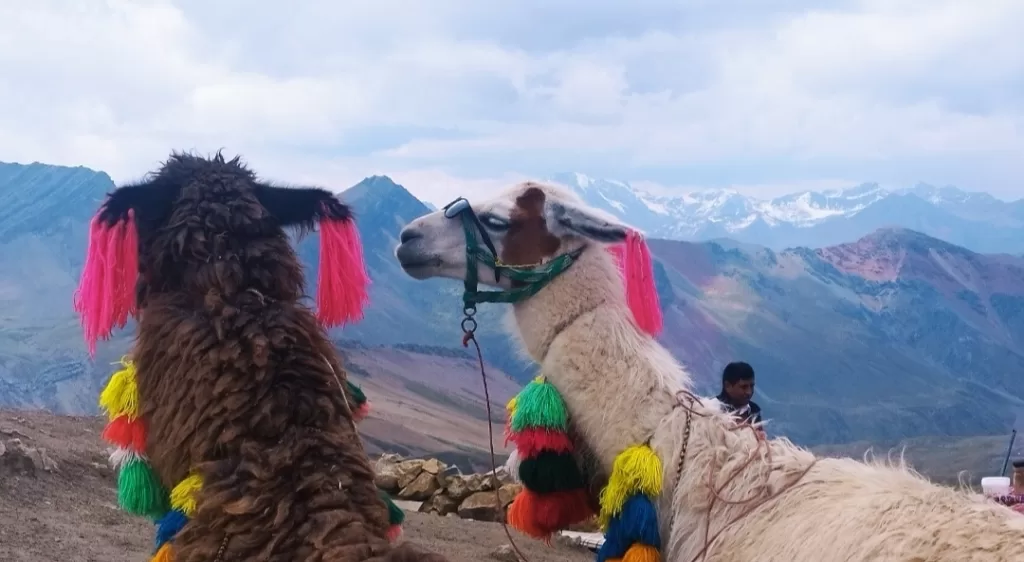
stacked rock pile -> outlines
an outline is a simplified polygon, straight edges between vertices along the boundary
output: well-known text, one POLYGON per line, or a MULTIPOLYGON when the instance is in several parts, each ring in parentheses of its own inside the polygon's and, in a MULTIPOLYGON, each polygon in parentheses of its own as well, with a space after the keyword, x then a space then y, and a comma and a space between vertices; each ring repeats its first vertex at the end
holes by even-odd
POLYGON ((501 521, 509 504, 522 487, 514 481, 502 466, 494 473, 462 475, 454 466, 450 467, 436 459, 406 459, 394 454, 383 454, 375 465, 376 485, 397 500, 422 503, 418 511, 445 516, 453 514, 461 518, 482 521, 501 521))

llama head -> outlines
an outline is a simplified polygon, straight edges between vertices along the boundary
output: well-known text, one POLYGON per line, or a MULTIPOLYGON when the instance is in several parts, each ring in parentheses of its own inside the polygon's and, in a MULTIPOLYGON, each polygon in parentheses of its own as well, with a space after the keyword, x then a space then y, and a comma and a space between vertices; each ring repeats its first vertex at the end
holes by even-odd
MULTIPOLYGON (((630 229, 614 218, 587 206, 574 194, 555 186, 525 181, 512 187, 492 199, 468 202, 477 221, 475 236, 483 248, 487 239, 493 244, 492 252, 502 265, 525 267, 544 263, 555 256, 571 252, 589 244, 614 244, 626 241, 630 229)), ((415 219, 402 229, 396 255, 405 273, 417 279, 442 277, 464 280, 467 274, 467 232, 462 217, 455 214, 463 204, 458 200, 446 208, 415 219)), ((478 264, 479 282, 507 289, 514 283, 505 276, 499 276, 482 264, 478 264)))
MULTIPOLYGON (((123 326, 129 316, 159 294, 185 294, 199 302, 211 298, 229 299, 242 291, 256 291, 268 299, 294 301, 303 294, 303 271, 284 229, 290 227, 303 233, 321 225, 321 285, 318 292, 365 294, 365 274, 349 208, 328 191, 315 188, 286 188, 260 180, 236 158, 227 161, 221 154, 207 158, 174 152, 164 165, 141 182, 123 186, 110 193, 92 222, 87 259, 74 306, 81 315, 91 352, 97 338, 108 337, 114 326, 123 326), (325 268, 336 276, 354 272, 348 279, 329 279, 328 287, 323 285, 325 268), (325 255, 325 243, 333 247, 325 255)), ((331 295, 318 295, 318 301, 330 300, 331 295)))
POLYGON ((611 249, 624 276, 627 303, 639 328, 651 335, 659 333, 662 327, 662 318, 653 276, 651 257, 642 236, 637 232, 613 217, 586 205, 575 194, 552 185, 524 182, 510 188, 492 199, 471 203, 461 198, 440 210, 414 220, 402 230, 396 256, 405 272, 415 279, 443 277, 467 281, 467 296, 476 280, 501 289, 514 289, 519 284, 508 275, 501 275, 502 268, 534 269, 558 256, 571 259, 587 247, 597 245, 611 249), (494 255, 495 267, 474 256, 473 265, 469 266, 470 239, 472 235, 479 251, 494 255))

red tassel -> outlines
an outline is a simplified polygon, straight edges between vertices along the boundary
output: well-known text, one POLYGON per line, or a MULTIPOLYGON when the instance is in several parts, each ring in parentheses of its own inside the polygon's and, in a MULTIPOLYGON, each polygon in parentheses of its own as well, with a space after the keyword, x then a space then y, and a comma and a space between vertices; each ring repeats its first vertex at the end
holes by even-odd
POLYGON ((534 457, 544 450, 549 450, 557 453, 570 452, 574 449, 566 432, 550 430, 545 428, 529 428, 515 433, 510 433, 509 440, 515 443, 521 459, 526 459, 534 457))
POLYGON ((94 357, 97 341, 109 339, 114 327, 125 327, 129 317, 136 313, 135 288, 138 275, 138 240, 134 222, 134 213, 129 211, 128 219, 109 226, 102 224, 98 217, 94 217, 90 224, 86 258, 79 284, 74 296, 74 309, 80 316, 89 355, 94 357))
POLYGON ((371 410, 371 406, 368 400, 357 407, 353 412, 353 416, 356 422, 360 422, 368 416, 371 410))
POLYGON ((320 224, 320 258, 317 293, 317 315, 322 324, 329 328, 346 322, 357 321, 363 317, 363 309, 368 301, 368 286, 370 281, 363 261, 362 248, 357 228, 352 220, 342 220, 323 219, 320 224))
POLYGON ((625 243, 608 247, 609 251, 614 257, 618 266, 624 277, 627 303, 638 326, 645 332, 653 336, 658 335, 663 328, 663 319, 655 285, 650 251, 641 233, 630 229, 625 243))
POLYGON ((102 432, 101 437, 108 442, 132 451, 141 455, 145 451, 146 439, 146 428, 142 418, 131 419, 125 415, 119 415, 109 422, 102 432))
POLYGON ((584 489, 538 494, 525 489, 519 493, 509 507, 507 517, 509 525, 523 533, 538 539, 547 539, 555 532, 565 529, 574 524, 582 522, 593 515, 584 489))
POLYGON ((393 543, 397 541, 401 537, 402 533, 402 526, 397 524, 389 526, 389 527, 386 533, 388 540, 393 543))

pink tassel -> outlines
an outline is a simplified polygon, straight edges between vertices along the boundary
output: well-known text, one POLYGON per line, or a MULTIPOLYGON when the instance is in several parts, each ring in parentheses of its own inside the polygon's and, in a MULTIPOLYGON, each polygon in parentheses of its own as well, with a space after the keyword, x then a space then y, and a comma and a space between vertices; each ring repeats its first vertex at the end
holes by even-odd
POLYGON ((112 226, 103 225, 97 216, 91 221, 85 263, 78 287, 74 295, 74 309, 80 316, 89 355, 94 357, 97 341, 109 339, 114 327, 124 327, 136 311, 134 290, 138 274, 138 242, 133 213, 129 212, 128 221, 121 221, 112 226))
POLYGON ((626 243, 610 245, 607 249, 613 257, 620 272, 621 273, 625 274, 624 268, 624 264, 626 248, 626 243))
POLYGON ((645 332, 653 336, 658 335, 663 328, 663 321, 660 304, 655 285, 651 258, 649 249, 642 235, 638 231, 630 230, 625 243, 608 247, 624 277, 627 303, 638 326, 645 332))
POLYGON ((323 219, 320 224, 320 259, 317 294, 318 319, 329 328, 346 322, 357 321, 363 318, 363 309, 368 301, 368 286, 370 281, 363 261, 362 248, 357 228, 352 220, 341 220, 323 219))
POLYGON ((402 526, 397 524, 389 526, 386 535, 389 541, 393 543, 397 541, 401 537, 402 533, 402 526))
POLYGON ((353 416, 356 422, 360 422, 368 416, 371 410, 370 402, 366 401, 353 411, 353 416))

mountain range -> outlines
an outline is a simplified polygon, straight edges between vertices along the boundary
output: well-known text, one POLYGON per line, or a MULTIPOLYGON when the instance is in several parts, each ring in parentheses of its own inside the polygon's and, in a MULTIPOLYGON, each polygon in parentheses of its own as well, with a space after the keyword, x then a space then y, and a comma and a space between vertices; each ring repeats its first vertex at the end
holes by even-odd
MULTIPOLYGON (((729 240, 698 242, 650 239, 666 327, 660 341, 692 372, 701 392, 717 393, 717 375, 726 362, 739 359, 752 362, 758 374, 758 398, 773 431, 807 445, 861 441, 881 441, 932 435, 959 436, 989 435, 1007 431, 1024 402, 1020 375, 1024 362, 1024 257, 981 254, 906 228, 886 228, 843 244, 780 250, 729 240)), ((104 172, 36 164, 0 164, 0 406, 39 407, 66 413, 95 412, 95 398, 115 359, 129 347, 131 328, 122 331, 89 362, 69 303, 84 257, 86 223, 113 184, 104 172)), ((416 282, 402 273, 392 255, 401 226, 430 208, 385 176, 369 177, 340 195, 355 209, 372 283, 370 306, 363 321, 332 333, 358 382, 367 385, 371 400, 385 404, 372 438, 414 451, 438 445, 436 424, 425 428, 422 420, 452 420, 450 427, 467 427, 486 418, 475 361, 461 346, 459 283, 442 280, 416 282), (419 437, 394 437, 405 430, 419 437)), ((504 307, 496 305, 480 309, 480 337, 494 390, 491 405, 497 407, 534 373, 502 330, 504 307)), ((298 252, 313 280, 317 269, 316 235, 298 242, 298 252)), ((467 439, 479 451, 481 433, 467 439)), ((460 442, 453 434, 442 437, 447 444, 460 442)))
POLYGON ((846 189, 795 193, 771 199, 758 199, 730 190, 705 190, 667 196, 653 194, 621 181, 592 178, 582 173, 560 173, 549 178, 575 191, 589 204, 606 211, 643 230, 648 236, 675 240, 704 241, 725 238, 758 244, 777 249, 800 246, 822 247, 854 240, 881 228, 896 227, 909 228, 979 252, 1024 254, 1024 200, 1002 201, 986 193, 969 193, 954 187, 936 187, 922 183, 910 188, 889 190, 871 182, 846 189))

